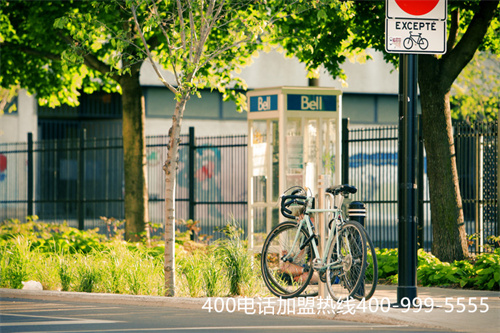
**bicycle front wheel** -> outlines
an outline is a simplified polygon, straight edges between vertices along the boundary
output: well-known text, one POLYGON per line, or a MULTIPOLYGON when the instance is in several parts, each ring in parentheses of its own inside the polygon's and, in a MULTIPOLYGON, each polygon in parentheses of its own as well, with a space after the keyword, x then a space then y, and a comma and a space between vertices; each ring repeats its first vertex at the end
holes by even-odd
POLYGON ((299 230, 296 222, 289 221, 280 224, 272 230, 264 242, 261 259, 261 270, 264 282, 268 288, 274 295, 284 298, 290 298, 300 295, 305 289, 311 280, 313 273, 312 261, 313 259, 313 253, 310 241, 306 242, 309 238, 307 233, 304 229, 299 230), (298 233, 297 243, 295 240, 298 233))
POLYGON ((378 281, 378 264, 376 255, 375 248, 371 239, 365 229, 363 228, 365 234, 366 240, 366 248, 367 252, 366 261, 366 267, 364 276, 362 278, 362 282, 356 291, 353 296, 355 299, 362 300, 363 298, 366 300, 370 299, 373 295, 375 291, 378 281))
POLYGON ((367 252, 366 247, 366 238, 361 225, 357 222, 348 222, 341 227, 336 238, 330 245, 328 252, 326 278, 326 283, 328 291, 333 299, 337 301, 343 301, 352 298, 355 293, 361 284, 365 273, 367 252))

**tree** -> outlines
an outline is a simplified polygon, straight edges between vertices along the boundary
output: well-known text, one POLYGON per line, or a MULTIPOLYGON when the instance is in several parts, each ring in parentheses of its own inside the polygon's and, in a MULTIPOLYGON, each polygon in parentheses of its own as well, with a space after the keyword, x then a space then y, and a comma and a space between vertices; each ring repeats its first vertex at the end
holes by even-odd
POLYGON ((210 87, 223 93, 225 99, 230 98, 235 100, 240 109, 245 108, 245 97, 234 88, 246 89, 246 85, 233 74, 249 61, 253 53, 260 47, 270 42, 267 38, 271 27, 275 21, 286 16, 282 9, 288 9, 297 15, 312 8, 309 4, 302 4, 298 1, 213 0, 204 0, 161 2, 149 0, 132 0, 129 4, 137 29, 143 37, 143 49, 162 83, 175 94, 177 103, 169 132, 169 149, 164 166, 166 185, 165 259, 165 288, 167 296, 173 296, 175 292, 174 231, 175 220, 174 193, 181 125, 186 104, 192 95, 197 93, 198 88, 210 87), (151 52, 144 37, 153 31, 161 31, 160 43, 165 43, 165 52, 151 52), (157 63, 174 74, 176 86, 169 84, 163 76, 157 63))
MULTIPOLYGON (((500 34, 498 1, 486 1, 449 1, 449 12, 447 53, 441 56, 433 55, 419 55, 418 60, 418 82, 420 91, 423 120, 424 141, 427 154, 433 234, 433 243, 432 252, 443 261, 459 260, 468 256, 467 240, 455 158, 451 123, 450 102, 450 90, 453 83, 463 69, 470 61, 478 49, 489 49, 496 54, 500 53, 500 34)), ((298 16, 293 22, 281 21, 283 25, 280 31, 288 31, 283 44, 288 51, 294 54, 312 70, 324 64, 333 76, 338 76, 338 63, 344 60, 340 57, 332 57, 331 53, 360 51, 370 47, 383 52, 386 60, 397 64, 397 55, 385 53, 384 33, 385 23, 385 1, 358 1, 341 3, 325 0, 318 14, 319 22, 298 16), (325 46, 324 40, 333 39, 335 35, 347 36, 344 29, 348 31, 347 37, 342 37, 342 44, 346 49, 338 49, 338 45, 325 46), (344 16, 339 15, 340 10, 344 16)))
MULTIPOLYGON (((459 260, 468 257, 468 245, 465 229, 461 195, 458 183, 458 174, 456 165, 454 141, 451 123, 450 96, 451 86, 462 70, 470 61, 483 42, 494 37, 487 35, 491 22, 494 18, 498 20, 498 1, 483 1, 473 4, 468 8, 462 9, 458 6, 451 4, 451 8, 449 35, 447 43, 447 53, 440 57, 428 55, 418 57, 418 80, 421 96, 424 142, 428 158, 427 166, 430 192, 433 235, 433 243, 432 252, 443 261, 459 260)), ((497 41, 499 31, 496 36, 497 41)))
MULTIPOLYGON (((123 35, 128 34, 130 41, 137 37, 134 24, 119 2, 61 1, 50 2, 40 1, 12 1, 2 0, 0 10, 0 39, 2 62, 0 69, 0 86, 6 88, 18 86, 37 96, 40 103, 56 106, 62 103, 77 105, 80 91, 90 93, 98 89, 121 92, 122 97, 123 113, 122 120, 124 155, 126 240, 140 240, 140 235, 145 229, 145 222, 148 222, 148 196, 146 178, 145 134, 144 129, 145 113, 142 92, 139 82, 139 72, 145 57, 133 45, 122 42, 123 35)), ((152 41, 150 47, 154 48, 154 36, 150 36, 152 41)), ((137 38, 134 43, 141 43, 137 38)))

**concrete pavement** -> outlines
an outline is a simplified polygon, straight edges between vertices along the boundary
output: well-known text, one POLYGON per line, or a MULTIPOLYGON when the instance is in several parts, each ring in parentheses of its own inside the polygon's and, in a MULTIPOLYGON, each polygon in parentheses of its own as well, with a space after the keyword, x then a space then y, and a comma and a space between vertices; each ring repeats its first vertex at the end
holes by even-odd
POLYGON ((417 287, 417 294, 422 306, 398 308, 394 306, 397 300, 397 286, 378 286, 375 294, 371 300, 363 302, 355 301, 339 304, 328 299, 315 298, 311 299, 298 298, 289 300, 282 300, 274 297, 252 298, 235 297, 237 298, 183 298, 177 297, 171 298, 152 296, 141 296, 110 294, 0 289, 0 297, 21 298, 82 302, 88 301, 104 303, 127 304, 142 304, 150 306, 160 306, 204 310, 209 313, 238 312, 250 315, 263 315, 267 316, 278 315, 298 316, 366 323, 396 325, 400 324, 414 327, 464 332, 500 332, 500 292, 455 289, 447 288, 435 288, 417 287))

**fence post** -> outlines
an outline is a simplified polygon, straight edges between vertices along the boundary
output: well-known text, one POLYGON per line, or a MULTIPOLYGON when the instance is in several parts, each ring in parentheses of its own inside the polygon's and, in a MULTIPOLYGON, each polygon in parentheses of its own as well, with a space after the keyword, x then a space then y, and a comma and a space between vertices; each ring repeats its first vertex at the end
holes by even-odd
POLYGON ((496 128, 497 140, 496 144, 497 152, 496 150, 497 156, 497 201, 497 210, 496 214, 497 220, 496 218, 497 230, 497 235, 500 235, 500 119, 498 116, 497 118, 497 130, 496 128))
MULTIPOLYGON (((188 197, 189 201, 188 206, 188 218, 195 222, 195 176, 194 178, 195 172, 195 150, 196 146, 195 139, 195 127, 189 127, 189 148, 188 157, 189 161, 188 163, 189 167, 188 171, 189 185, 189 192, 188 197)), ((194 240, 195 235, 193 232, 191 235, 191 239, 194 240)))
POLYGON ((84 148, 86 137, 86 129, 81 128, 79 142, 78 166, 77 195, 77 206, 78 230, 84 230, 84 191, 85 169, 85 153, 84 148))
POLYGON ((425 235, 424 232, 424 207, 423 209, 424 201, 424 149, 423 136, 422 119, 421 115, 418 115, 417 118, 418 138, 417 143, 418 148, 417 159, 417 191, 418 195, 417 216, 417 244, 418 248, 424 248, 425 235))
POLYGON ((343 118, 342 121, 342 157, 341 155, 342 161, 342 180, 341 180, 343 184, 348 184, 349 182, 349 118, 343 118))
POLYGON ((33 155, 33 136, 31 131, 27 135, 27 145, 28 143, 27 152, 28 153, 27 160, 27 190, 27 216, 33 216, 34 214, 33 204, 34 200, 34 188, 33 155))
POLYGON ((475 232, 478 237, 477 241, 475 242, 476 248, 476 253, 482 253, 484 249, 484 236, 483 229, 484 231, 483 210, 483 181, 484 177, 483 172, 483 135, 479 129, 480 127, 476 125, 474 136, 475 142, 475 198, 475 232))

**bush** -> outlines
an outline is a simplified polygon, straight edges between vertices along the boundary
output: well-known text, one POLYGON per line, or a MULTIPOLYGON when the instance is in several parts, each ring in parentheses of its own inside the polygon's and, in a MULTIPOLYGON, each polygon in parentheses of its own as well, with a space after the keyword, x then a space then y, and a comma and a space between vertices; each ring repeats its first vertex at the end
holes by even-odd
POLYGON ((36 249, 42 252, 50 252, 57 253, 61 252, 68 253, 88 253, 94 250, 102 250, 105 236, 98 234, 98 228, 90 230, 83 231, 70 227, 66 223, 60 224, 55 224, 36 222, 37 216, 28 217, 26 222, 21 222, 17 219, 10 219, 5 221, 0 224, 0 243, 14 239, 20 236, 30 240, 30 249, 36 249))
MULTIPOLYGON (((69 291, 117 293, 148 295, 164 295, 164 275, 163 268, 164 244, 150 248, 140 243, 127 243, 114 236, 110 239, 98 234, 96 230, 79 231, 64 224, 60 225, 35 222, 37 218, 29 218, 24 224, 18 220, 8 220, 0 224, 0 287, 13 288, 22 288, 22 281, 34 280, 40 281, 45 289, 69 291)), ((260 277, 253 269, 252 256, 248 252, 235 227, 231 225, 226 228, 228 238, 215 245, 210 246, 189 240, 189 235, 176 243, 177 281, 177 295, 196 297, 206 296, 211 297, 233 295, 252 295, 262 290, 263 286, 258 284, 260 277)))
MULTIPOLYGON (((82 231, 63 225, 35 223, 35 219, 29 219, 24 223, 12 219, 0 224, 0 288, 22 288, 22 282, 30 280, 40 281, 45 289, 53 290, 116 293, 144 295, 164 295, 164 272, 163 265, 164 245, 148 247, 140 243, 127 243, 114 237, 110 240, 98 234, 96 230, 82 231)), ((221 230, 227 237, 210 245, 193 242, 187 236, 176 244, 177 279, 176 294, 180 296, 211 297, 234 295, 250 296, 269 294, 263 285, 258 265, 259 261, 249 252, 245 241, 241 239, 242 231, 234 221, 221 230)), ((419 284, 426 286, 448 286, 479 289, 500 290, 500 248, 490 253, 484 253, 469 261, 456 261, 452 263, 444 263, 429 253, 419 249, 417 276, 419 284)), ((379 269, 379 278, 390 283, 397 283, 398 263, 398 249, 376 249, 379 269)))
MULTIPOLYGON (((449 286, 465 288, 496 290, 500 290, 500 249, 498 248, 491 253, 484 253, 471 260, 455 261, 452 263, 442 262, 430 253, 425 252, 421 249, 418 250, 418 258, 417 277, 418 283, 424 286, 449 286)), ((397 283, 398 261, 397 249, 376 250, 379 267, 379 278, 387 281, 391 283, 397 283)))

